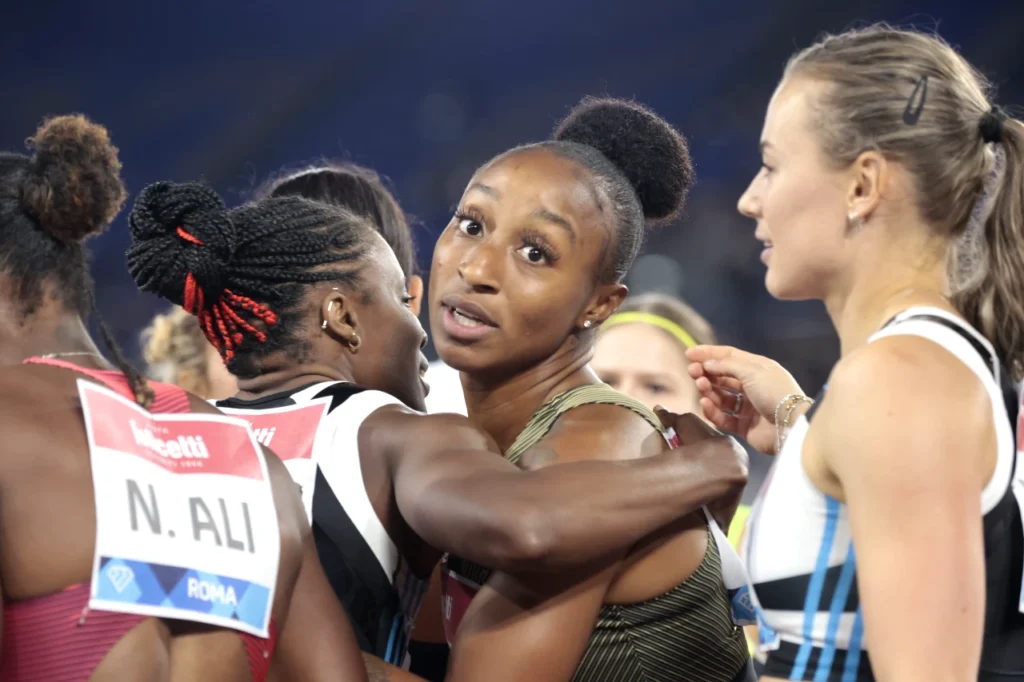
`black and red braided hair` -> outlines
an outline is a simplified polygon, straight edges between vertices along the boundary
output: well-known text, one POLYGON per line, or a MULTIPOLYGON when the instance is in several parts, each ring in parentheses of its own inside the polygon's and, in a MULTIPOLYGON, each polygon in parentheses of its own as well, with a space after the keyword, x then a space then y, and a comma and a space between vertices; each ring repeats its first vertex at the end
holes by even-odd
POLYGON ((342 209, 296 197, 270 198, 229 211, 216 191, 199 184, 164 183, 148 186, 136 200, 129 219, 132 243, 128 253, 128 267, 138 286, 186 309, 197 317, 204 332, 235 375, 246 379, 260 374, 261 358, 280 350, 300 361, 310 346, 302 338, 303 332, 314 332, 303 321, 303 299, 309 285, 331 281, 349 287, 359 285, 359 274, 374 230, 365 220, 342 209))

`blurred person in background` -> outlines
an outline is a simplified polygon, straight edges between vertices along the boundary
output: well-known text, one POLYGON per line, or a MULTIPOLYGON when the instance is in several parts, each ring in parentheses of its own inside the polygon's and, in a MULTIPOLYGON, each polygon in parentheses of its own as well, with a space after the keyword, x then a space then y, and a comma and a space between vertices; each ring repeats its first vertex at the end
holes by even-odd
POLYGON ((338 206, 368 220, 392 250, 406 279, 410 308, 417 317, 420 312, 424 287, 423 279, 416 273, 416 251, 409 220, 400 205, 379 174, 371 169, 352 163, 336 161, 325 161, 294 172, 286 172, 268 182, 256 192, 256 198, 297 196, 338 206))
POLYGON ((993 103, 987 80, 940 37, 876 26, 827 37, 792 57, 767 110, 761 141, 762 167, 738 203, 741 213, 756 220, 767 290, 778 299, 822 299, 841 340, 841 357, 817 401, 810 400, 785 370, 771 360, 727 347, 698 347, 687 351, 708 419, 778 458, 751 515, 746 543, 769 679, 838 682, 880 680, 1008 681, 1024 678, 1024 601, 1022 597, 1024 467, 1013 435, 1018 405, 1011 380, 1024 376, 1024 126, 993 103))
MULTIPOLYGON (((722 436, 683 438, 689 443, 656 457, 629 463, 591 462, 527 473, 500 457, 492 438, 459 415, 424 415, 420 349, 426 337, 411 309, 406 277, 396 257, 370 220, 339 207, 294 196, 269 197, 229 211, 215 191, 198 184, 156 183, 140 193, 130 217, 129 270, 141 289, 155 293, 191 312, 239 382, 239 395, 216 404, 227 412, 253 420, 278 419, 278 427, 253 427, 290 465, 301 456, 314 466, 292 470, 311 519, 318 553, 337 596, 352 619, 361 648, 395 665, 407 665, 406 646, 429 577, 445 549, 512 570, 554 570, 592 561, 635 544, 640 539, 712 501, 741 489, 746 479, 746 455, 732 439, 722 436), (302 428, 290 427, 287 417, 303 411, 302 428)), ((282 637, 301 637, 304 645, 330 647, 333 643, 312 630, 282 637)), ((300 662, 279 655, 273 664, 283 675, 300 662)))
MULTIPOLYGON (((347 619, 331 597, 296 489, 282 463, 268 450, 257 450, 244 424, 214 426, 187 414, 216 415, 214 407, 172 385, 147 382, 124 358, 103 322, 97 319, 111 362, 98 351, 84 321, 96 309, 83 241, 105 230, 126 198, 117 152, 104 128, 78 115, 50 118, 29 141, 34 155, 0 153, 0 354, 0 426, 5 442, 0 478, 0 581, 3 593, 3 645, 0 654, 0 679, 10 682, 33 680, 176 680, 261 682, 274 655, 296 656, 315 664, 296 668, 290 680, 366 679, 365 667, 347 619), (205 429, 207 441, 198 457, 193 437, 190 460, 217 468, 221 510, 244 499, 254 503, 245 516, 249 548, 244 561, 268 581, 249 583, 238 576, 238 539, 221 543, 227 519, 196 523, 196 501, 174 496, 169 466, 154 466, 162 460, 181 461, 184 445, 161 440, 153 428, 135 425, 141 411, 148 416, 177 412, 177 423, 205 429), (167 507, 193 504, 193 533, 160 528, 183 517, 167 507), (333 646, 313 651, 306 640, 286 636, 293 631, 317 631, 333 646), (239 471, 237 462, 261 467, 263 484, 254 491, 252 470, 239 471), (104 395, 99 387, 107 388, 105 405, 85 409, 86 395, 104 395), (133 479, 150 491, 133 503, 133 479), (173 553, 183 563, 161 564, 159 558, 173 553), (113 445, 92 447, 102 433, 113 445), (139 428, 151 436, 140 443, 139 428)), ((236 535, 241 525, 235 508, 236 535)))
MULTIPOLYGON (((641 402, 651 409, 660 406, 672 412, 701 414, 700 393, 689 373, 685 350, 698 345, 712 345, 716 343, 714 331, 708 321, 683 300, 660 292, 627 297, 620 309, 602 325, 595 347, 591 366, 601 379, 611 387, 641 402)), ((729 539, 736 548, 749 512, 749 506, 740 504, 728 529, 729 539)))
MULTIPOLYGON (((666 121, 634 102, 587 98, 559 126, 550 141, 514 148, 485 163, 471 178, 454 215, 435 247, 429 298, 434 342, 441 359, 460 371, 471 421, 490 434, 507 460, 530 472, 572 468, 558 465, 593 460, 640 461, 667 448, 663 425, 645 405, 603 384, 589 365, 598 328, 615 313, 627 294, 622 281, 639 250, 648 221, 668 220, 680 212, 693 177, 687 142, 666 121)), ((612 681, 655 680, 725 682, 753 679, 742 631, 732 622, 730 597, 723 580, 723 562, 739 560, 723 536, 719 545, 709 519, 699 510, 624 551, 612 552, 580 569, 557 571, 499 571, 450 554, 445 567, 446 621, 453 646, 449 675, 452 680, 612 681)), ((688 415, 699 428, 711 430, 699 417, 688 415)), ((569 490, 551 490, 552 495, 569 496, 569 490)))
POLYGON ((237 382, 224 365, 219 353, 207 340, 194 316, 175 305, 169 312, 157 315, 141 335, 143 355, 147 363, 149 376, 158 381, 179 386, 188 392, 207 400, 216 400, 229 397, 237 393, 237 382))

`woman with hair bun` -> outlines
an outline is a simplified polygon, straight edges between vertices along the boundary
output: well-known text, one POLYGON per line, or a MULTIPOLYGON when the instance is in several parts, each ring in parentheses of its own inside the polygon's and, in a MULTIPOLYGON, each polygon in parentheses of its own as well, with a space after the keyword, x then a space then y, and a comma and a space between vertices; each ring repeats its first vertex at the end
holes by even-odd
MULTIPOLYGON (((660 421, 646 406, 604 385, 589 365, 598 328, 617 311, 628 291, 621 282, 640 248, 647 221, 666 221, 679 213, 693 177, 686 141, 668 123, 637 103, 586 98, 557 129, 551 141, 517 147, 484 164, 470 180, 454 216, 436 245, 431 273, 430 308, 434 343, 442 360, 461 372, 470 420, 493 438, 506 459, 529 471, 563 468, 551 465, 592 460, 626 461, 652 456, 668 448, 660 421)), ((447 561, 446 591, 450 606, 449 637, 454 641, 449 680, 616 681, 661 680, 715 682, 753 679, 743 633, 733 622, 721 565, 729 544, 720 547, 706 516, 697 510, 629 549, 609 553, 584 568, 553 573, 493 571, 454 556, 447 561)))
POLYGON ((33 680, 157 680, 264 681, 274 654, 316 662, 294 672, 293 680, 367 679, 349 623, 331 597, 295 487, 279 459, 254 443, 244 422, 227 420, 213 408, 174 386, 147 382, 122 356, 101 321, 100 328, 113 362, 104 358, 90 338, 83 320, 95 309, 83 241, 105 230, 126 197, 116 150, 104 128, 79 115, 50 118, 29 141, 34 155, 0 153, 0 359, 0 428, 5 440, 0 477, 0 576, 3 595, 3 644, 0 650, 0 679, 10 682, 33 680), (335 643, 330 650, 309 651, 301 638, 278 646, 278 631, 316 630, 335 643))

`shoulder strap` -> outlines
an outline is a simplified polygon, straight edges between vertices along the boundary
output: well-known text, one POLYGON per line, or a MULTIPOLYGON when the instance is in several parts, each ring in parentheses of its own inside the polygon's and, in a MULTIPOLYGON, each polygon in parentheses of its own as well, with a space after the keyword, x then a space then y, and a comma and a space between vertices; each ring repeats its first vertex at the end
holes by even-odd
MULTIPOLYGON (((53 358, 32 357, 24 360, 22 364, 46 365, 75 372, 93 379, 109 389, 134 402, 136 398, 127 378, 122 372, 114 370, 100 370, 81 367, 69 362, 53 358)), ((190 411, 189 394, 179 387, 173 385, 150 381, 149 383, 155 394, 154 402, 149 411, 153 413, 184 413, 190 411)))
POLYGON ((941 325, 955 332, 967 341, 983 360, 992 373, 993 377, 999 380, 1001 374, 998 360, 986 345, 973 332, 968 330, 964 325, 958 324, 945 317, 927 313, 915 313, 905 316, 896 315, 883 326, 882 330, 897 324, 914 320, 925 321, 941 325))
POLYGON ((550 430, 562 414, 577 407, 590 404, 609 404, 621 406, 634 412, 646 420, 659 432, 663 432, 664 428, 655 414, 642 403, 619 392, 604 384, 591 384, 575 388, 560 394, 543 405, 536 411, 527 425, 506 452, 505 457, 515 464, 523 454, 543 438, 550 430))

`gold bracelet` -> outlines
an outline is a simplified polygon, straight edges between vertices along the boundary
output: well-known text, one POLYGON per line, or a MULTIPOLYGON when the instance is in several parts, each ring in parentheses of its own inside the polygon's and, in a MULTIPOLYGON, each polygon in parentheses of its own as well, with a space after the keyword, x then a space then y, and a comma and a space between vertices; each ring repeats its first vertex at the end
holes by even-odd
POLYGON ((776 439, 776 454, 780 454, 784 437, 784 431, 790 427, 789 419, 796 406, 803 402, 808 402, 813 404, 813 401, 805 395, 800 393, 793 393, 784 397, 778 404, 775 411, 776 439), (782 410, 786 410, 786 416, 784 420, 780 422, 780 417, 782 410))

